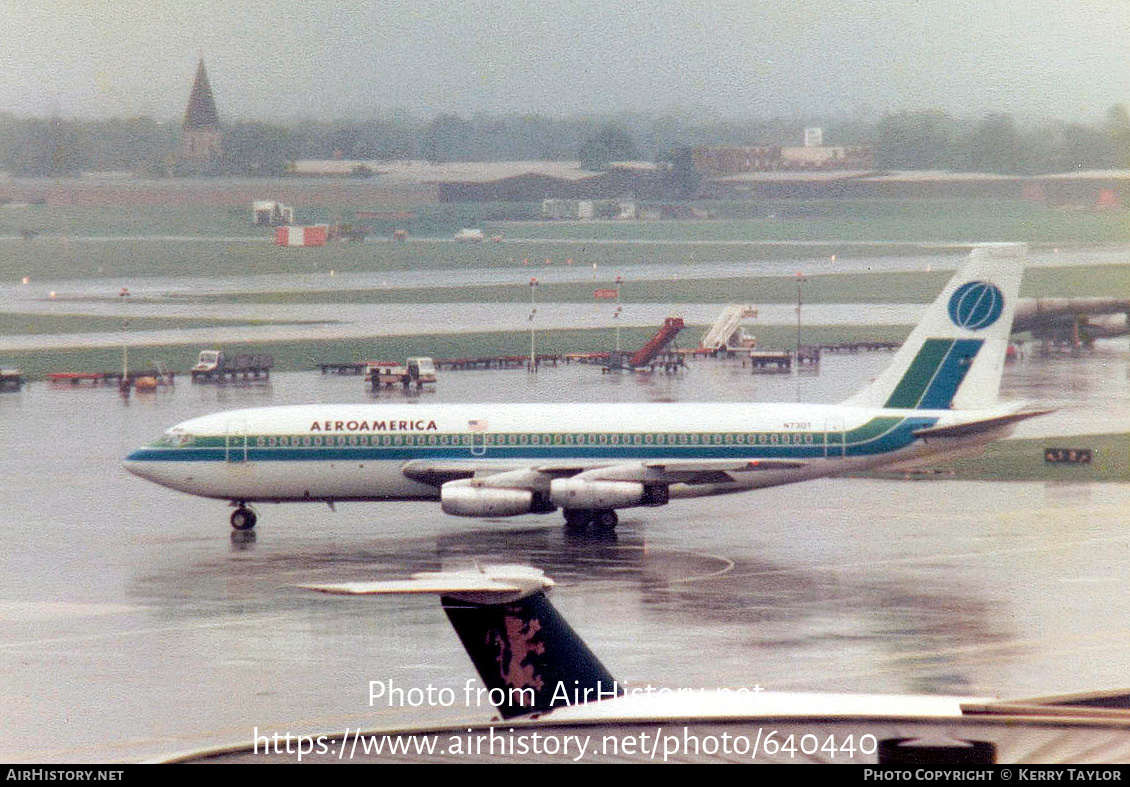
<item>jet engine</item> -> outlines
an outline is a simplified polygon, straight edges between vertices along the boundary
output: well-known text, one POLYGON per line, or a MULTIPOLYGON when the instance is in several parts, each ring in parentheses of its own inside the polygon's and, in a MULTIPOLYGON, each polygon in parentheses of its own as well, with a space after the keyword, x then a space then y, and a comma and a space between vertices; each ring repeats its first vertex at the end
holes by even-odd
POLYGON ((591 480, 576 477, 553 480, 550 485, 550 502, 563 508, 603 510, 643 505, 652 506, 665 505, 669 499, 667 486, 662 484, 647 484, 629 481, 591 480))
POLYGON ((473 517, 514 516, 534 512, 534 492, 526 489, 474 485, 470 479, 445 482, 441 487, 441 507, 444 512, 452 515, 473 517))

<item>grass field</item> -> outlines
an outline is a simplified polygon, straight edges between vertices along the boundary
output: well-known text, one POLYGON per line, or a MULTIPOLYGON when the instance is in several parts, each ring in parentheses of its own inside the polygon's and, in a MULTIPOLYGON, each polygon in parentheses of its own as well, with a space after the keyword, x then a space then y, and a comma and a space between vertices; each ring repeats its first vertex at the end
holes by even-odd
MULTIPOLYGON (((441 237, 439 242, 336 244, 319 249, 282 249, 269 243, 270 231, 251 226, 248 209, 191 205, 176 208, 62 207, 43 205, 0 209, 0 235, 9 237, 0 248, 0 280, 161 276, 239 276, 261 274, 400 270, 458 267, 498 267, 566 263, 610 269, 635 264, 728 262, 757 259, 781 259, 784 273, 792 273, 791 261, 831 256, 928 253, 920 244, 960 245, 986 241, 1020 241, 1052 245, 1130 243, 1130 216, 1125 211, 1069 212, 1021 202, 876 200, 872 201, 788 201, 704 204, 723 218, 706 221, 597 222, 505 222, 492 217, 531 215, 529 204, 474 203, 413 208, 417 217, 407 224, 412 238, 441 237), (509 239, 502 243, 454 244, 447 241, 460 226, 481 226, 488 235, 501 234, 509 239), (27 242, 16 238, 23 228, 41 233, 27 242)), ((326 222, 337 216, 348 221, 354 213, 329 206, 307 206, 312 216, 326 222)))
POLYGON ((1107 481, 1130 481, 1130 434, 1123 433, 1035 439, 1004 440, 991 444, 981 457, 958 460, 939 466, 940 473, 913 476, 925 479, 991 480, 1080 482, 1107 481), (1093 460, 1087 464, 1050 463, 1045 461, 1044 454, 1046 448, 1091 449, 1093 460))
MULTIPOLYGON (((701 207, 714 211, 720 218, 703 222, 614 222, 607 224, 610 237, 641 240, 657 237, 656 224, 670 231, 678 226, 678 236, 685 240, 744 241, 784 241, 838 243, 882 242, 903 243, 951 243, 1001 241, 1062 244, 1123 242, 1130 238, 1130 219, 1125 212, 1065 211, 1030 203, 980 200, 876 200, 786 200, 746 203, 704 203, 701 207)), ((578 239, 592 236, 590 225, 580 222, 540 224, 537 237, 578 239)))
MULTIPOLYGON (((967 199, 925 200, 876 199, 872 200, 754 200, 738 202, 702 202, 694 204, 715 217, 708 221, 592 222, 529 222, 540 217, 540 205, 533 203, 453 203, 403 206, 412 218, 389 220, 362 219, 376 234, 386 236, 395 228, 405 228, 411 236, 450 238, 460 227, 477 226, 490 234, 557 239, 679 240, 686 241, 918 242, 1023 241, 1034 243, 1120 243, 1130 238, 1130 222, 1125 211, 1069 211, 1026 202, 967 199)), ((268 234, 250 223, 250 206, 185 204, 181 206, 115 205, 84 207, 45 205, 0 206, 0 235, 14 235, 27 228, 48 236, 131 236, 152 235, 258 237, 268 234)), ((356 209, 337 204, 295 204, 297 223, 356 222, 356 209)), ((262 193, 287 192, 295 181, 263 179, 262 193)))
POLYGON ((0 281, 76 279, 119 279, 141 277, 223 277, 265 275, 399 271, 446 269, 513 268, 517 279, 533 274, 544 265, 568 265, 587 270, 595 264, 610 276, 622 267, 672 263, 693 270, 695 264, 773 259, 781 261, 783 275, 795 272, 795 260, 870 254, 921 253, 914 245, 862 247, 828 245, 822 248, 676 242, 666 243, 639 242, 505 241, 500 243, 458 244, 445 240, 411 240, 407 242, 337 243, 318 248, 278 248, 262 237, 232 240, 127 238, 98 239, 45 236, 29 240, 11 239, 0 242, 0 281))
MULTIPOLYGON (((105 280, 108 293, 115 293, 121 279, 143 277, 211 277, 490 268, 513 268, 517 284, 506 286, 365 289, 352 291, 239 294, 190 298, 195 303, 256 302, 265 303, 524 302, 530 297, 526 279, 546 264, 600 270, 592 282, 542 285, 537 296, 541 302, 591 302, 593 288, 625 266, 635 266, 622 291, 626 303, 795 303, 797 261, 837 257, 940 253, 953 260, 960 245, 972 241, 1017 240, 1060 245, 1130 243, 1130 221, 1126 212, 1067 212, 1015 201, 866 201, 788 201, 704 204, 717 218, 705 221, 602 222, 508 222, 537 215, 534 206, 496 203, 412 207, 409 242, 340 243, 313 249, 281 249, 268 242, 269 231, 251 226, 249 208, 200 205, 166 208, 24 206, 0 208, 0 286, 70 279, 105 280), (778 260, 782 275, 729 278, 688 278, 701 263, 778 260), (456 244, 447 240, 460 226, 476 226, 507 237, 502 243, 456 244), (688 273, 676 280, 644 280, 648 264, 675 264, 688 273), (16 238, 22 228, 41 233, 30 241, 16 238), (416 239, 429 234, 444 240, 416 239)), ((281 369, 312 368, 314 360, 399 359, 415 353, 443 357, 524 353, 525 334, 480 333, 466 336, 431 336, 351 342, 268 344, 224 349, 274 353, 281 369)), ((803 290, 805 303, 924 303, 931 300, 948 277, 946 272, 811 275, 803 290)), ((1076 269, 1034 268, 1026 276, 1023 294, 1031 298, 1130 294, 1130 266, 1108 265, 1076 269)), ((102 370, 118 366, 117 350, 3 354, 0 364, 21 367, 34 378, 52 370, 102 370)), ((122 322, 110 317, 40 316, 0 312, 0 335, 116 331, 122 322)), ((545 352, 606 351, 612 344, 611 331, 563 331, 545 333, 545 352)), ((834 331, 811 326, 812 341, 903 338, 905 329, 860 328, 834 331)), ((131 319, 129 330, 249 324, 240 320, 131 319)), ((198 347, 154 347, 149 354, 176 369, 190 366, 198 347)), ((298 205, 300 220, 351 220, 354 214, 331 205, 298 205)), ((789 329, 757 328, 761 346, 791 346, 789 329)), ((640 329, 624 342, 642 342, 651 331, 640 329)))
MULTIPOLYGON (((508 285, 412 288, 408 287, 302 292, 242 293, 193 297, 194 303, 360 303, 371 304, 406 303, 529 302, 530 295, 527 283, 508 285)), ((626 281, 620 291, 624 302, 649 303, 709 303, 746 302, 755 304, 796 303, 796 283, 793 275, 704 279, 626 281)), ((855 273, 808 276, 803 289, 804 303, 930 303, 952 275, 952 271, 925 272, 855 273)), ((1021 292, 1023 297, 1065 297, 1106 296, 1116 292, 1130 295, 1130 265, 1088 266, 1083 276, 1078 268, 1034 268, 1026 273, 1021 292)), ((542 283, 536 296, 539 302, 587 303, 593 299, 594 288, 610 286, 606 280, 581 283, 542 283)))

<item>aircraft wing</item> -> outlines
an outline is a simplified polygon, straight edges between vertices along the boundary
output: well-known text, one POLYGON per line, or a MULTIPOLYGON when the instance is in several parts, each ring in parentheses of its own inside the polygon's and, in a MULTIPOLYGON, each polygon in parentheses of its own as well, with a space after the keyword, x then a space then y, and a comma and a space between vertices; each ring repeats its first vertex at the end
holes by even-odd
POLYGON ((663 460, 616 462, 560 462, 511 465, 485 461, 443 462, 414 461, 405 465, 402 471, 410 479, 436 486, 455 480, 477 478, 486 486, 539 488, 549 483, 552 479, 579 476, 592 480, 695 484, 725 483, 737 480, 732 474, 799 468, 805 466, 807 462, 799 460, 758 459, 754 460, 663 460))
POLYGON ((805 466, 808 462, 799 460, 758 459, 737 461, 712 460, 654 461, 641 463, 646 469, 659 475, 661 480, 666 483, 699 484, 723 483, 737 480, 732 474, 799 468, 805 466))
POLYGON ((438 487, 449 481, 473 478, 485 480, 492 479, 489 485, 496 485, 498 480, 509 481, 513 480, 510 474, 536 474, 548 479, 572 476, 590 469, 607 466, 611 463, 585 462, 563 462, 526 464, 491 461, 461 461, 435 462, 418 460, 406 463, 402 469, 403 474, 412 480, 438 487))

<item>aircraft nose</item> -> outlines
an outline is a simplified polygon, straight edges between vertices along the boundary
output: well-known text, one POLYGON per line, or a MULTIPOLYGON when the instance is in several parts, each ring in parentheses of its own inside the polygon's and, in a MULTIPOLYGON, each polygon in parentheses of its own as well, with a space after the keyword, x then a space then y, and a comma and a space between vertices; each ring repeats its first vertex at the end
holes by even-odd
POLYGON ((132 474, 148 480, 152 480, 151 463, 145 458, 143 448, 132 452, 123 460, 122 464, 123 468, 132 474))

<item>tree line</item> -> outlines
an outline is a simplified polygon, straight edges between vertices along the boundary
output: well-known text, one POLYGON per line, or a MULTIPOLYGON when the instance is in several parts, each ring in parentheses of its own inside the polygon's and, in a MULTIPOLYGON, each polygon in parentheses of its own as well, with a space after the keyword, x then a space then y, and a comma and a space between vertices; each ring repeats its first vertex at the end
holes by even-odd
MULTIPOLYGON (((685 161, 686 150, 698 146, 799 145, 805 125, 821 125, 827 145, 872 144, 877 168, 989 172, 1022 175, 1078 170, 1130 168, 1130 115, 1120 103, 1092 122, 1020 121, 1002 112, 971 120, 936 111, 893 112, 875 120, 794 118, 747 122, 663 116, 630 115, 614 118, 552 118, 536 115, 494 117, 441 114, 429 120, 398 118, 348 122, 295 121, 291 123, 237 122, 223 126, 223 159, 211 170, 214 174, 276 176, 285 174, 288 162, 298 159, 394 160, 421 159, 435 162, 525 160, 580 160, 587 168, 602 169, 615 160, 685 161)), ((19 176, 60 176, 91 171, 128 171, 155 176, 177 174, 180 124, 144 118, 89 120, 58 118, 22 118, 0 113, 0 168, 19 176)))

